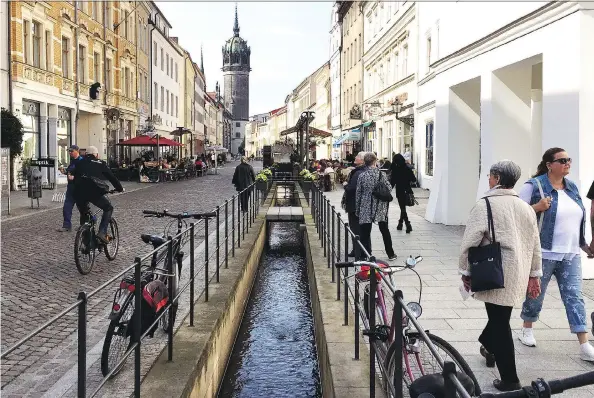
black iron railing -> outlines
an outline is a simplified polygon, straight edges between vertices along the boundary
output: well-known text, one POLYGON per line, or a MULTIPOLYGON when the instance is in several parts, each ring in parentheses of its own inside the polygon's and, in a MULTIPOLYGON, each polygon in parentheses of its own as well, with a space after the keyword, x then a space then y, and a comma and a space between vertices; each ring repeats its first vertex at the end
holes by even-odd
POLYGON ((141 335, 142 316, 141 311, 142 289, 138 288, 134 290, 135 310, 140 315, 132 318, 136 323, 134 328, 134 341, 122 358, 104 378, 89 396, 95 397, 115 371, 134 353, 134 397, 140 397, 141 387, 141 353, 142 341, 167 313, 169 317, 167 346, 169 362, 173 359, 174 330, 172 306, 177 306, 182 294, 189 288, 189 324, 193 326, 196 301, 202 297, 206 303, 209 299, 209 286, 214 279, 217 284, 220 280, 220 266, 228 267, 229 254, 235 258, 235 247, 240 247, 246 233, 253 224, 259 211, 261 192, 257 190, 253 184, 214 209, 216 221, 213 231, 209 229, 212 224, 207 217, 193 224, 176 235, 167 237, 167 242, 142 257, 136 257, 134 263, 89 293, 82 291, 78 294, 77 300, 1 354, 0 359, 9 359, 11 354, 30 340, 72 312, 77 311, 78 371, 77 389, 79 398, 87 397, 87 312, 89 299, 107 288, 112 288, 125 276, 133 272, 136 283, 140 286, 141 275, 149 269, 147 263, 156 253, 166 252, 166 263, 168 278, 169 297, 173 298, 145 333, 141 335), (189 250, 189 279, 186 284, 178 289, 176 294, 172 291, 177 270, 174 257, 174 248, 179 243, 182 250, 189 250), (195 238, 201 226, 204 233, 203 265, 196 270, 196 259, 200 253, 196 249, 195 238), (204 289, 195 298, 195 283, 203 275, 204 289), (214 233, 215 246, 211 249, 210 232, 214 233), (213 275, 210 269, 213 259, 215 267, 213 275), (240 204, 244 197, 245 212, 240 204))

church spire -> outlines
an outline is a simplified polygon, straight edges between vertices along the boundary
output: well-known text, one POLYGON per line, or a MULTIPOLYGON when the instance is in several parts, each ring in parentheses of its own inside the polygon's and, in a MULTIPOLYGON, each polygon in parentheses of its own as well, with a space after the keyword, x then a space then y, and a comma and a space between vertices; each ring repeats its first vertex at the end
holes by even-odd
POLYGON ((203 57, 203 53, 202 44, 201 47, 201 66, 200 68, 203 74, 204 74, 204 68, 203 57))
POLYGON ((234 31, 234 36, 239 36, 239 32, 240 30, 239 26, 238 19, 237 2, 235 5, 235 19, 233 31, 234 31))

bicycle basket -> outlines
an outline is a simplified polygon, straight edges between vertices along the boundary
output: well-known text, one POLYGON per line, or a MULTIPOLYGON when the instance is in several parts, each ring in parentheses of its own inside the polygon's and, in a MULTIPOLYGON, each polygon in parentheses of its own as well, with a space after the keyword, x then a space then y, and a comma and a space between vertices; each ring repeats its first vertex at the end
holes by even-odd
MULTIPOLYGON (((360 281, 365 282, 369 281, 370 271, 370 267, 366 265, 362 265, 364 266, 361 266, 360 271, 356 273, 356 278, 360 281)), ((383 262, 379 261, 377 261, 377 263, 381 268, 385 268, 389 267, 389 265, 383 262)), ((380 272, 376 272, 376 278, 378 282, 382 280, 382 275, 380 272)))

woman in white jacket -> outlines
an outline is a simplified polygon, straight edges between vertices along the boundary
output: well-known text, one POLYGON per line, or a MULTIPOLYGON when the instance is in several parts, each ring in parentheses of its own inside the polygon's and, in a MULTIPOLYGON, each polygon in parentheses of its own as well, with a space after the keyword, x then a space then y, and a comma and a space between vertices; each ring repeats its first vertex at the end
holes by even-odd
POLYGON ((486 202, 484 198, 488 198, 492 211, 495 236, 500 245, 504 278, 504 288, 474 293, 474 298, 484 302, 489 321, 478 340, 482 344, 481 353, 487 360, 487 367, 497 365, 501 378, 493 381, 494 387, 501 391, 509 391, 521 388, 516 369, 513 339, 509 323, 513 307, 523 301, 527 293, 535 298, 540 292, 539 278, 542 274, 541 253, 537 222, 532 208, 518 197, 513 188, 521 174, 520 167, 511 161, 504 160, 493 165, 490 170, 489 179, 490 190, 475 205, 470 214, 462 242, 459 268, 465 288, 469 291, 472 276, 469 268, 468 253, 470 248, 487 244, 492 239, 489 233, 486 202))

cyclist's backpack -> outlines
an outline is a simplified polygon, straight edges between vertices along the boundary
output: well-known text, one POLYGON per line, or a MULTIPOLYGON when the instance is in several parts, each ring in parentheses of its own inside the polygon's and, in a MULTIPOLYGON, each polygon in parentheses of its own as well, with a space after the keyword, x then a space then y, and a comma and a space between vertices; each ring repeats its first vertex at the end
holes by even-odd
MULTIPOLYGON (((142 334, 147 331, 168 304, 168 290, 166 285, 162 281, 154 280, 145 285, 142 292, 143 298, 141 308, 141 314, 142 334)), ((148 334, 152 337, 157 328, 156 324, 148 334)))

